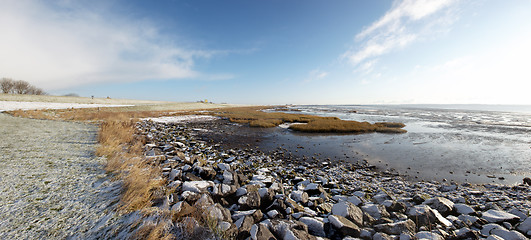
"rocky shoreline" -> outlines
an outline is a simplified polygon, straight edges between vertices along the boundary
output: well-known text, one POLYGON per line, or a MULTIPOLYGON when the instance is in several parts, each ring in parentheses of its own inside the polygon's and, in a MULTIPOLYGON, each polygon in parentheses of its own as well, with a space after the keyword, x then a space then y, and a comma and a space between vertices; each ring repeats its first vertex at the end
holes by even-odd
POLYGON ((137 126, 139 133, 146 136, 148 140, 145 146, 145 160, 163 171, 163 177, 172 193, 155 201, 154 205, 164 211, 171 211, 177 218, 171 225, 170 232, 179 238, 193 237, 184 230, 191 226, 196 237, 214 239, 218 238, 253 239, 480 239, 528 239, 531 235, 531 221, 529 217, 531 206, 531 187, 525 183, 515 186, 462 184, 431 182, 409 182, 394 173, 374 171, 373 167, 364 162, 354 164, 329 161, 325 159, 316 159, 312 161, 300 161, 280 153, 266 154, 254 148, 241 148, 225 149, 223 145, 199 140, 198 134, 210 130, 194 128, 185 122, 181 123, 142 121, 137 126), (200 226, 197 215, 198 211, 207 216, 208 227, 200 226))

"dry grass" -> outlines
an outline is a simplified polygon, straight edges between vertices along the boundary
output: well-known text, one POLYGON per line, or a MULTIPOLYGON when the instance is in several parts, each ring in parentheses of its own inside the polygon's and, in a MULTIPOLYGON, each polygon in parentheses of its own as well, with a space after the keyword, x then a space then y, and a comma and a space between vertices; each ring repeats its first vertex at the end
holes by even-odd
POLYGON ((261 127, 265 128, 274 127, 284 123, 307 123, 305 124, 294 124, 289 128, 296 131, 320 133, 365 133, 372 132, 395 133, 403 133, 407 131, 401 128, 406 126, 402 123, 381 122, 372 124, 367 122, 348 121, 333 117, 324 117, 300 114, 293 114, 274 112, 264 112, 263 110, 271 107, 240 107, 238 108, 226 108, 213 111, 215 115, 227 118, 232 122, 241 123, 246 123, 253 127, 261 127))

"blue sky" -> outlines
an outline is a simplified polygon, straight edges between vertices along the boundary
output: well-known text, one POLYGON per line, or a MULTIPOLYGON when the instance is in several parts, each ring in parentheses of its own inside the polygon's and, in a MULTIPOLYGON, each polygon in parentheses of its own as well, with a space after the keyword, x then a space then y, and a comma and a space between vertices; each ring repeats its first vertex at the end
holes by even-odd
POLYGON ((256 104, 360 104, 439 103, 531 104, 531 43, 531 0, 502 1, 488 0, 318 1, 179 1, 175 0, 143 1, 86 1, 64 0, 58 1, 6 0, 0 10, 0 54, 0 77, 26 80, 52 94, 76 93, 83 96, 179 101, 206 99, 216 102, 256 104))

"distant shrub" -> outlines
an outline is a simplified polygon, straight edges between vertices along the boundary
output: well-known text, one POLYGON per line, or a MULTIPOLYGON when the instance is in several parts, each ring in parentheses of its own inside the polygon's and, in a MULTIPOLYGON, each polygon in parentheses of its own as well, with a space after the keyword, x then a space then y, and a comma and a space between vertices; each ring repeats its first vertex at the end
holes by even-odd
POLYGON ((46 95, 46 93, 41 89, 34 86, 27 82, 22 80, 18 80, 16 81, 12 79, 6 78, 2 78, 0 81, 0 86, 2 93, 9 94, 18 94, 39 95, 46 95))

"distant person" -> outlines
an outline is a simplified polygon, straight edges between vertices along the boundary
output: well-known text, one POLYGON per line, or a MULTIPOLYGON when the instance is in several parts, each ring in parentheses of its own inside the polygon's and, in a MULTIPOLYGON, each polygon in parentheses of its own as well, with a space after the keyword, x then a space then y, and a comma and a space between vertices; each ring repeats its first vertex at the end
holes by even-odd
POLYGON ((94 99, 94 95, 93 96, 92 94, 91 99, 94 99))

